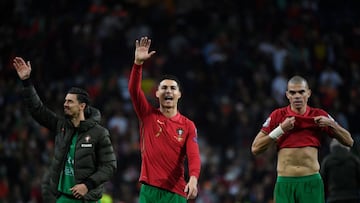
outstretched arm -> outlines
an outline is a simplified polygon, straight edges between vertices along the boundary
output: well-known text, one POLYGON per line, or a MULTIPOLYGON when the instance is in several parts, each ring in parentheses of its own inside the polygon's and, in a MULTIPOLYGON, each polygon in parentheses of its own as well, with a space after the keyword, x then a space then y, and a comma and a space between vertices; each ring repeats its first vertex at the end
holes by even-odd
POLYGON ((152 108, 151 104, 147 101, 146 97, 141 87, 142 71, 142 64, 154 54, 155 54, 155 51, 151 51, 149 54, 149 48, 151 44, 151 40, 146 37, 142 37, 140 40, 136 40, 135 45, 135 55, 133 67, 132 67, 129 79, 128 88, 130 95, 134 108, 135 111, 139 118, 140 118, 148 112, 152 108))
POLYGON ((134 63, 137 65, 141 65, 143 64, 145 60, 149 59, 152 55, 156 53, 157 52, 153 51, 149 52, 149 50, 151 43, 151 39, 150 39, 147 37, 141 37, 140 41, 138 40, 136 40, 135 45, 136 49, 135 50, 135 58, 134 63))
POLYGON ((33 85, 31 84, 30 79, 31 69, 32 71, 31 65, 29 61, 26 63, 23 58, 19 57, 15 57, 13 60, 13 65, 16 70, 19 77, 23 82, 24 88, 22 92, 24 102, 34 119, 42 125, 46 127, 51 130, 56 129, 56 125, 58 120, 58 118, 54 112, 44 106, 33 85))

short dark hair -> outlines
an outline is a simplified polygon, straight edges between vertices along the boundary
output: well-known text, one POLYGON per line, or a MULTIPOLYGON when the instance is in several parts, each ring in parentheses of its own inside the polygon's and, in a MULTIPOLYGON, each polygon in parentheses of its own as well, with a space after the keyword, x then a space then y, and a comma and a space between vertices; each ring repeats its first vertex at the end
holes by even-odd
POLYGON ((180 81, 176 76, 169 74, 165 74, 161 76, 158 81, 158 85, 164 80, 174 80, 177 84, 180 91, 181 91, 181 86, 180 81))
POLYGON ((77 87, 71 87, 68 91, 67 93, 70 94, 76 94, 77 96, 78 101, 81 103, 85 103, 87 107, 90 103, 90 100, 89 95, 87 91, 81 88, 77 87))
POLYGON ((307 80, 303 77, 298 75, 297 75, 293 76, 293 77, 289 79, 288 83, 296 84, 303 83, 303 81, 308 89, 309 87, 307 80))

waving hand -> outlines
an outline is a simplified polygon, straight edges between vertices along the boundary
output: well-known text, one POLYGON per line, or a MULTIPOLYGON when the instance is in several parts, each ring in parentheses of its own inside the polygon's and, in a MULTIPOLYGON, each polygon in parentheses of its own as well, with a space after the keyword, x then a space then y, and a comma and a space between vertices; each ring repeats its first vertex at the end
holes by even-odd
POLYGON ((145 60, 149 59, 152 55, 156 53, 157 52, 153 51, 149 52, 150 44, 151 46, 151 39, 148 39, 148 37, 141 37, 140 41, 138 40, 136 40, 135 45, 136 49, 135 50, 135 58, 134 63, 138 65, 142 65, 145 60))
POLYGON ((29 60, 26 64, 25 61, 20 57, 15 57, 13 61, 13 65, 17 72, 20 79, 23 80, 27 79, 30 77, 31 69, 31 65, 29 60))

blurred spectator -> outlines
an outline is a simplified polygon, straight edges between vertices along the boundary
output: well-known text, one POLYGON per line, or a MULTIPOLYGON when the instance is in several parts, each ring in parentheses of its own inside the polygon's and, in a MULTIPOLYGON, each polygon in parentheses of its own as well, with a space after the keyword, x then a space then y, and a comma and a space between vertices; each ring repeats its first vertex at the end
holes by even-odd
POLYGON ((287 76, 283 70, 282 72, 276 75, 271 84, 271 95, 274 99, 275 100, 277 105, 279 106, 283 106, 287 104, 285 94, 287 87, 287 76))
POLYGON ((360 202, 360 159, 350 152, 350 148, 341 144, 335 139, 333 139, 330 144, 330 149, 331 153, 325 157, 321 164, 321 171, 320 171, 324 181, 325 188, 327 188, 326 198, 328 203, 356 203, 360 202))
POLYGON ((320 98, 322 107, 326 109, 332 108, 334 104, 339 95, 339 91, 341 86, 343 83, 341 76, 336 72, 332 66, 328 65, 323 71, 321 71, 319 78, 319 92, 321 93, 321 97, 320 98))
MULTIPOLYGON (((128 130, 121 138, 112 133, 112 138, 119 162, 117 173, 108 192, 116 203, 121 202, 132 203, 137 202, 138 186, 122 175, 132 169, 139 173, 140 157, 138 142, 139 135, 136 115, 134 114, 127 89, 134 40, 140 36, 147 35, 153 38, 157 56, 155 61, 150 61, 144 68, 148 83, 145 87, 149 98, 153 98, 153 79, 161 72, 173 73, 181 78, 187 100, 180 102, 180 108, 198 124, 199 140, 204 170, 199 180, 199 198, 195 201, 221 202, 222 198, 230 201, 256 203, 255 198, 264 194, 262 203, 272 202, 272 194, 267 194, 273 189, 274 179, 261 174, 265 171, 253 170, 255 164, 267 168, 265 173, 274 174, 276 167, 258 157, 254 159, 249 152, 250 141, 271 109, 278 105, 271 92, 272 80, 278 75, 274 68, 284 69, 287 74, 305 74, 313 88, 313 96, 310 102, 320 108, 320 74, 328 64, 334 66, 342 81, 335 102, 327 110, 343 123, 347 121, 349 129, 354 137, 354 147, 350 150, 360 156, 360 84, 360 25, 359 0, 338 1, 330 0, 308 1, 234 1, 194 0, 190 2, 169 0, 115 1, 94 0, 82 1, 50 1, 0 0, 0 54, 0 112, 3 117, 0 124, 0 185, 5 184, 8 191, 1 191, 5 202, 29 202, 31 197, 27 187, 19 187, 22 183, 18 176, 21 168, 29 174, 27 181, 34 185, 43 174, 42 168, 50 164, 53 157, 53 142, 51 132, 46 132, 30 118, 28 113, 21 104, 18 94, 21 86, 14 76, 12 61, 15 53, 34 59, 32 64, 37 67, 33 72, 38 87, 50 107, 56 112, 62 113, 63 93, 72 84, 80 84, 92 91, 94 104, 103 112, 102 123, 106 127, 120 104, 124 105, 122 118, 126 120, 128 130), (274 47, 281 40, 279 63, 274 66, 272 55, 258 49, 264 44, 274 47), (229 182, 225 181, 225 172, 237 166, 242 169, 236 179, 229 182), (262 182, 271 182, 263 186, 252 177, 264 177, 262 182), (228 134, 217 130, 218 121, 228 134), (227 142, 225 146, 218 144, 227 142)), ((329 149, 325 145, 325 154, 329 149)), ((319 154, 320 161, 324 153, 319 154)))

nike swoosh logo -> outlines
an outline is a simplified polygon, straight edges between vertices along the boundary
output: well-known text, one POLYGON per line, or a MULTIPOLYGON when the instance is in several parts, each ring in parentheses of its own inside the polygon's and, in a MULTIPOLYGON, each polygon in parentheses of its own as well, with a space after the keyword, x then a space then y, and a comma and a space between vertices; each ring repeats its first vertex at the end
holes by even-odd
POLYGON ((157 118, 157 122, 162 125, 164 125, 164 122, 163 122, 158 119, 157 118))

